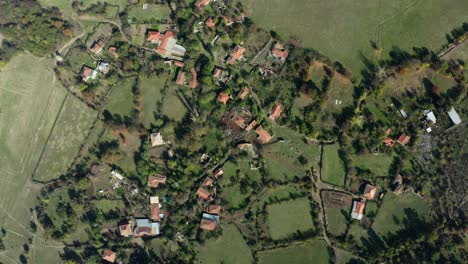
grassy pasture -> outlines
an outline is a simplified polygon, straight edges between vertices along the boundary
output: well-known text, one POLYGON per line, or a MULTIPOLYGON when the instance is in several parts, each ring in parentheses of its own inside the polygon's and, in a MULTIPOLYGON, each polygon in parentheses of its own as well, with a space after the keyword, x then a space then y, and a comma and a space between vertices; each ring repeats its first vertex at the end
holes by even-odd
POLYGON ((284 37, 294 36, 302 40, 305 47, 315 49, 334 60, 340 61, 353 72, 353 76, 358 76, 363 66, 361 54, 371 59, 376 57, 369 41, 376 41, 383 50, 382 54, 386 56, 394 45, 408 50, 414 46, 419 47, 423 46, 433 49, 437 49, 446 42, 445 34, 465 22, 468 2, 456 0, 439 1, 435 0, 424 1, 420 0, 376 1, 369 0, 347 1, 343 0, 335 1, 315 1, 295 0, 291 1, 269 0, 244 0, 248 14, 256 24, 268 30, 274 30, 284 37))
POLYGON ((133 97, 132 88, 135 82, 135 78, 127 78, 124 79, 114 87, 112 89, 110 97, 108 100, 105 108, 113 114, 118 114, 123 117, 126 116, 130 116, 131 113, 134 106, 133 101, 129 99, 133 97))
POLYGON ((339 156, 338 152, 340 147, 337 143, 333 145, 327 145, 323 147, 322 161, 321 176, 323 181, 335 185, 340 186, 344 186, 345 174, 344 166, 343 162, 339 156))
POLYGON ((289 247, 270 250, 261 251, 257 252, 259 263, 264 264, 276 264, 291 263, 298 264, 321 263, 329 263, 331 257, 327 246, 325 242, 320 240, 313 240, 309 241, 289 247))
POLYGON ((249 193, 247 193, 243 194, 240 189, 240 184, 236 184, 234 185, 223 189, 223 191, 221 197, 225 200, 226 200, 230 207, 234 209, 239 209, 245 201, 246 199, 249 195, 249 193))
MULTIPOLYGON (((5 263, 18 262, 18 255, 23 252, 23 244, 28 243, 28 239, 31 235, 29 229, 29 223, 32 217, 28 209, 34 207, 40 186, 30 181, 42 150, 65 97, 66 92, 55 79, 55 75, 52 69, 54 62, 46 58, 39 59, 25 54, 13 57, 0 73, 0 184, 4 191, 0 192, 0 225, 7 231, 7 235, 3 239, 6 249, 0 256, 0 261, 5 263), (23 236, 19 236, 10 232, 15 232, 23 236)), ((31 255, 29 262, 36 263, 41 259, 50 260, 44 263, 58 263, 58 250, 43 247, 50 241, 44 240, 39 230, 31 246, 31 255)))
POLYGON ((416 195, 411 193, 405 193, 398 196, 392 193, 387 193, 385 197, 382 205, 378 212, 372 227, 379 235, 387 235, 388 233, 398 231, 402 226, 403 219, 405 215, 405 209, 410 208, 416 210, 420 217, 425 217, 428 215, 430 206, 427 201, 422 199, 416 195))
POLYGON ((93 122, 97 117, 97 113, 79 100, 72 96, 68 96, 48 140, 34 178, 40 181, 48 181, 57 178, 62 174, 66 172, 70 164, 77 154, 81 145, 88 134, 93 122))
POLYGON ((275 240, 285 238, 298 231, 307 231, 315 228, 313 224, 311 215, 310 213, 311 209, 309 200, 306 198, 300 198, 295 200, 291 200, 279 203, 273 204, 267 206, 268 224, 271 238, 275 240))
POLYGON ((166 82, 166 80, 155 76, 149 78, 147 77, 140 77, 139 81, 139 85, 143 95, 143 99, 142 103, 143 107, 142 115, 142 123, 148 128, 154 120, 154 112, 158 109, 157 105, 161 102, 161 89, 163 89, 166 82))
POLYGON ((125 207, 125 206, 122 200, 116 200, 102 199, 94 202, 97 209, 102 211, 104 213, 108 213, 113 210, 117 210, 121 208, 125 207))
POLYGON ((197 251, 198 263, 214 264, 221 263, 229 264, 246 263, 252 263, 253 259, 251 250, 246 243, 236 226, 232 225, 225 225, 223 228, 223 233, 220 238, 207 240, 204 244, 197 247, 197 251))
POLYGON ((240 157, 228 162, 223 166, 224 173, 222 179, 222 186, 227 186, 234 182, 239 182, 242 178, 246 178, 250 181, 257 181, 261 180, 261 173, 257 170, 251 170, 250 162, 249 158, 245 157, 240 157))
POLYGON ((375 176, 388 176, 390 166, 393 160, 393 156, 386 154, 365 154, 363 155, 358 155, 353 157, 354 161, 354 166, 363 169, 368 170, 375 176))
POLYGON ((343 208, 326 208, 327 227, 328 233, 329 231, 332 235, 337 236, 342 235, 346 230, 346 219, 343 214, 343 212, 348 213, 349 209, 348 207, 347 210, 343 208))

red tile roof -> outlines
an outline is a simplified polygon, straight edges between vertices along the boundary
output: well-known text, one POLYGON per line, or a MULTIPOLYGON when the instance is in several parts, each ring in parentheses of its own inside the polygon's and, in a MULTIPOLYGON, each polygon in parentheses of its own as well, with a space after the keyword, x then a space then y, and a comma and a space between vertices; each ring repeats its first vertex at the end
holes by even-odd
POLYGON ((200 223, 200 228, 203 228, 201 229, 212 231, 216 229, 217 225, 218 224, 214 221, 209 220, 205 219, 202 219, 200 223))
POLYGON ((213 184, 213 179, 207 177, 203 182, 202 185, 204 187, 211 187, 213 184))
POLYGON ((288 55, 288 51, 284 50, 279 50, 281 49, 274 48, 272 51, 273 56, 280 58, 283 60, 287 60, 286 59, 288 55))
POLYGON ((197 194, 199 197, 200 198, 205 200, 209 198, 210 194, 207 190, 202 187, 201 187, 197 190, 197 194))
POLYGON ((196 7, 199 8, 200 8, 207 5, 212 1, 210 0, 197 0, 195 4, 196 7))
POLYGON ((363 214, 364 212, 365 207, 365 203, 361 202, 357 202, 356 205, 355 212, 359 214, 363 214))
POLYGON ((244 100, 247 95, 248 95, 250 91, 248 87, 244 87, 241 91, 238 96, 241 100, 244 100))
POLYGON ((89 80, 87 79, 90 78, 94 70, 86 66, 83 66, 82 72, 81 75, 83 81, 89 80))
POLYGON ((180 70, 178 73, 176 81, 176 84, 180 85, 184 85, 185 83, 185 77, 186 73, 184 71, 180 70))
POLYGON ((246 120, 240 116, 238 116, 233 120, 236 125, 241 128, 244 128, 245 126, 245 124, 246 120))
POLYGON ((166 48, 168 41, 172 38, 174 38, 174 33, 171 31, 166 31, 162 38, 162 40, 157 49, 155 50, 158 52, 163 55, 166 55, 166 51, 167 52, 166 48))
POLYGON ((102 49, 105 45, 105 43, 101 40, 97 40, 99 41, 95 41, 90 48, 90 49, 93 53, 98 54, 102 51, 102 49))
POLYGON ((199 84, 198 80, 197 79, 198 74, 197 73, 195 69, 195 68, 192 67, 190 70, 192 77, 189 83, 189 86, 192 88, 197 88, 199 84))
POLYGON ((403 135, 402 133, 398 139, 398 141, 401 145, 405 145, 409 143, 410 139, 409 135, 408 137, 404 132, 403 135))
POLYGON ((395 141, 393 139, 389 138, 385 138, 383 142, 384 142, 385 146, 389 147, 393 147, 395 145, 395 141))
POLYGON ((205 22, 206 26, 210 28, 214 28, 216 25, 213 19, 211 18, 213 17, 208 17, 205 22))
POLYGON ((376 187, 369 184, 367 184, 364 191, 363 197, 367 199, 373 199, 376 193, 377 188, 376 187))
POLYGON ((272 136, 266 131, 264 130, 262 126, 260 126, 256 129, 256 133, 257 133, 259 137, 257 138, 259 139, 261 143, 267 143, 271 140, 272 136))
POLYGON ((118 49, 115 47, 109 47, 108 51, 114 58, 118 58, 118 52, 117 54, 118 49))
POLYGON ((132 231, 130 223, 127 223, 119 225, 119 227, 120 235, 124 237, 127 237, 133 234, 132 231))
POLYGON ((214 72, 213 77, 219 79, 221 77, 222 71, 220 68, 216 68, 214 72))
POLYGON ((148 176, 148 186, 155 188, 159 186, 161 184, 166 184, 166 176, 160 175, 156 175, 158 176, 148 176))
POLYGON ((175 60, 174 62, 173 60, 174 65, 177 67, 183 68, 185 65, 183 62, 175 60))
POLYGON ((230 95, 224 92, 222 92, 218 95, 217 100, 220 102, 224 104, 227 104, 228 100, 229 102, 230 96, 230 95))
POLYGON ((219 215, 222 209, 221 205, 210 205, 208 208, 207 212, 210 214, 212 214, 219 215))
POLYGON ((276 103, 273 107, 271 113, 269 117, 270 120, 274 121, 281 115, 282 111, 282 105, 278 103, 276 103))
POLYGON ((245 48, 237 44, 233 51, 230 55, 226 62, 226 63, 231 64, 233 64, 238 60, 243 57, 244 51, 245 53, 245 48))
POLYGON ((108 250, 104 250, 102 256, 102 260, 104 260, 111 263, 114 263, 116 258, 116 253, 112 251, 108 250))
POLYGON ((160 211, 159 204, 151 204, 149 205, 151 214, 151 220, 155 221, 159 221, 160 219, 160 211))
POLYGON ((246 131, 248 131, 248 132, 254 128, 257 124, 256 120, 254 120, 247 126, 246 131))
POLYGON ((218 168, 214 173, 214 177, 217 178, 223 175, 224 172, 222 168, 218 168))
POLYGON ((158 31, 148 31, 147 36, 147 40, 152 42, 156 42, 156 43, 160 41, 161 39, 161 33, 158 31))
POLYGON ((227 16, 222 16, 224 21, 227 26, 229 26, 233 24, 234 22, 232 18, 227 16))

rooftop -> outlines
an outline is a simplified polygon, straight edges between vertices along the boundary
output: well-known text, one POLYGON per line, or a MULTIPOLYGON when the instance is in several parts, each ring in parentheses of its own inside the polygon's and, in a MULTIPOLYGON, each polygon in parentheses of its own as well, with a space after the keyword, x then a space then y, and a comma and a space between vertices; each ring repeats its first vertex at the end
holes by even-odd
POLYGON ((376 193, 377 188, 376 187, 369 184, 366 184, 366 186, 364 192, 363 197, 367 199, 373 199, 376 193))
POLYGON ((270 120, 274 121, 281 115, 282 111, 282 105, 278 103, 275 103, 275 104, 272 109, 271 113, 269 117, 270 120))
POLYGON ((233 64, 238 60, 242 58, 244 53, 246 49, 240 45, 236 45, 233 51, 228 58, 226 62, 228 64, 233 64))
POLYGON ((158 176, 148 176, 148 186, 155 188, 162 184, 166 184, 166 176, 160 175, 156 175, 158 176))
POLYGON ((454 108, 452 107, 450 111, 449 110, 448 114, 452 122, 456 125, 461 123, 462 121, 460 117, 454 108))
POLYGON ((153 133, 150 135, 151 139, 151 143, 153 147, 158 146, 165 144, 165 143, 162 136, 160 132, 156 133, 153 133))
POLYGON ((201 187, 197 190, 197 194, 199 197, 200 198, 204 200, 208 199, 210 195, 210 194, 211 193, 202 187, 201 187))
POLYGON ((363 216, 365 205, 365 203, 356 201, 354 201, 352 210, 351 217, 358 220, 361 220, 363 216))
POLYGON ((218 95, 217 100, 220 102, 224 104, 227 104, 228 100, 229 102, 230 96, 230 95, 224 92, 222 92, 218 95))
POLYGON ((110 263, 114 263, 116 258, 116 253, 110 250, 104 250, 102 256, 102 260, 104 260, 110 263))
POLYGON ((258 133, 258 138, 260 142, 264 144, 269 142, 270 141, 272 137, 268 132, 264 130, 262 126, 259 126, 256 130, 257 135, 258 133))

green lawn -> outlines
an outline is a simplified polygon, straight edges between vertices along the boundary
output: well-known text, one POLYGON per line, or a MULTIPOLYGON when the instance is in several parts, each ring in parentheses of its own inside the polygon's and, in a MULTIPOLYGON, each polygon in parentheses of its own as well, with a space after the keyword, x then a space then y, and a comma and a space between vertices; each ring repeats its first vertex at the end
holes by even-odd
POLYGON ((80 73, 83 66, 84 65, 89 66, 87 67, 95 68, 95 62, 93 59, 86 50, 81 50, 81 49, 77 47, 72 49, 67 53, 67 58, 66 58, 71 67, 72 71, 77 72, 75 73, 80 73))
POLYGON ((135 82, 135 78, 126 78, 120 82, 114 87, 113 87, 109 98, 105 107, 109 111, 113 114, 118 114, 123 117, 126 116, 130 116, 132 110, 134 106, 133 101, 130 99, 133 98, 132 88, 135 82))
POLYGON ((354 162, 354 166, 360 168, 364 170, 369 170, 373 177, 380 176, 388 176, 390 166, 393 160, 392 155, 384 154, 365 154, 363 155, 358 155, 353 157, 354 162))
POLYGON ((240 208, 241 206, 249 195, 249 193, 243 194, 241 193, 240 188, 240 184, 237 184, 223 189, 221 196, 224 200, 226 200, 228 204, 231 208, 236 209, 240 208))
POLYGON ((326 208, 326 212, 327 224, 328 224, 327 229, 332 235, 337 236, 342 235, 346 230, 346 219, 342 212, 344 210, 345 214, 349 214, 349 209, 339 208, 326 208))
POLYGON ((386 193, 382 206, 379 210, 372 227, 379 235, 385 235, 390 232, 394 232, 399 230, 402 226, 403 219, 405 215, 405 209, 409 208, 413 209, 418 213, 420 217, 424 217, 428 216, 430 205, 427 201, 422 199, 416 195, 411 193, 405 193, 398 196, 392 193, 386 193))
POLYGON ((253 263, 253 258, 251 250, 246 243, 236 226, 232 225, 225 225, 223 228, 223 233, 220 238, 207 240, 201 245, 197 247, 197 257, 198 259, 197 263, 214 264, 223 263, 228 264, 249 263, 253 263))
POLYGON ((337 143, 332 145, 325 145, 323 148, 322 160, 321 177, 323 181, 335 185, 340 186, 344 186, 345 174, 345 170, 343 162, 339 156, 338 152, 340 147, 337 143))
MULTIPOLYGON (((37 200, 36 196, 40 189, 38 185, 31 183, 31 179, 48 136, 51 131, 55 119, 58 115, 65 97, 66 91, 55 78, 53 69, 54 61, 48 58, 36 58, 30 55, 23 54, 13 57, 0 73, 0 183, 3 189, 0 193, 0 225, 7 230, 7 235, 3 239, 6 249, 0 257, 0 262, 8 263, 12 262, 8 257, 17 261, 19 254, 23 253, 23 244, 28 243, 29 229, 21 226, 29 227, 31 216, 29 209, 34 207, 37 200), (22 237, 8 231, 8 229, 22 235, 22 237)), ((52 248, 46 248, 42 240, 36 239, 33 245, 37 250, 35 255, 28 259, 31 263, 56 263, 60 261, 58 251, 52 248), (46 262, 42 262, 38 260, 47 260, 46 262)), ((37 236, 42 238, 43 234, 38 230, 37 236)))
POLYGON ((142 121, 145 126, 149 127, 154 120, 154 112, 158 111, 157 105, 161 100, 161 89, 163 89, 166 82, 166 80, 156 76, 154 76, 149 78, 145 77, 140 77, 139 82, 140 88, 143 94, 143 102, 142 121))
POLYGON ((295 264, 326 263, 328 263, 332 260, 327 246, 325 242, 321 240, 313 240, 290 247, 271 250, 261 251, 257 253, 260 264, 282 264, 286 263, 295 264))
POLYGON ((34 177, 35 180, 42 181, 49 181, 57 178, 61 175, 67 172, 71 163, 78 154, 81 146, 89 133, 93 122, 97 117, 97 112, 89 107, 73 96, 68 96, 58 117, 55 125, 51 133, 48 141, 43 151, 42 157, 34 177))
POLYGON ((361 239, 368 239, 368 237, 367 230, 360 226, 359 222, 353 221, 352 222, 348 232, 348 236, 352 235, 355 240, 356 240, 357 244, 361 246, 363 244, 361 239))
POLYGON ((289 200, 284 202, 273 204, 267 206, 268 225, 271 238, 275 240, 286 238, 290 235, 299 231, 307 231, 315 228, 313 225, 312 218, 310 213, 311 209, 309 200, 306 198, 300 198, 295 200, 289 200))
POLYGON ((122 200, 114 200, 102 199, 94 202, 95 205, 97 209, 102 211, 104 213, 108 213, 113 210, 117 210, 121 208, 124 208, 125 206, 122 200))
POLYGON ((328 99, 324 110, 330 113, 340 113, 342 108, 353 104, 353 98, 354 88, 352 83, 348 80, 336 73, 330 84, 328 92, 328 99))
POLYGON ((291 1, 271 0, 244 0, 248 16, 259 26, 269 30, 274 30, 284 37, 294 36, 302 40, 305 47, 315 49, 334 60, 338 60, 351 69, 354 76, 359 76, 363 65, 361 58, 361 54, 372 59, 374 54, 369 41, 378 42, 383 50, 385 57, 394 45, 406 49, 410 49, 415 46, 436 49, 446 43, 445 35, 466 21, 467 1, 453 0, 442 1, 438 0, 413 0, 379 1, 367 0, 347 1, 343 0, 333 1, 317 1, 295 0, 291 1))

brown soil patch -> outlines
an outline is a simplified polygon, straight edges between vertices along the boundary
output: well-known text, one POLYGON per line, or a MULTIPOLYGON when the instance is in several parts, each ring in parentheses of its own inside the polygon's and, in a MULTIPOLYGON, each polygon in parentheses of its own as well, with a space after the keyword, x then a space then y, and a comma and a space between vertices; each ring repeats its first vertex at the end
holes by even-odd
POLYGON ((345 193, 330 191, 324 191, 322 192, 322 196, 324 203, 325 207, 330 208, 338 208, 351 207, 352 203, 352 196, 345 193))

